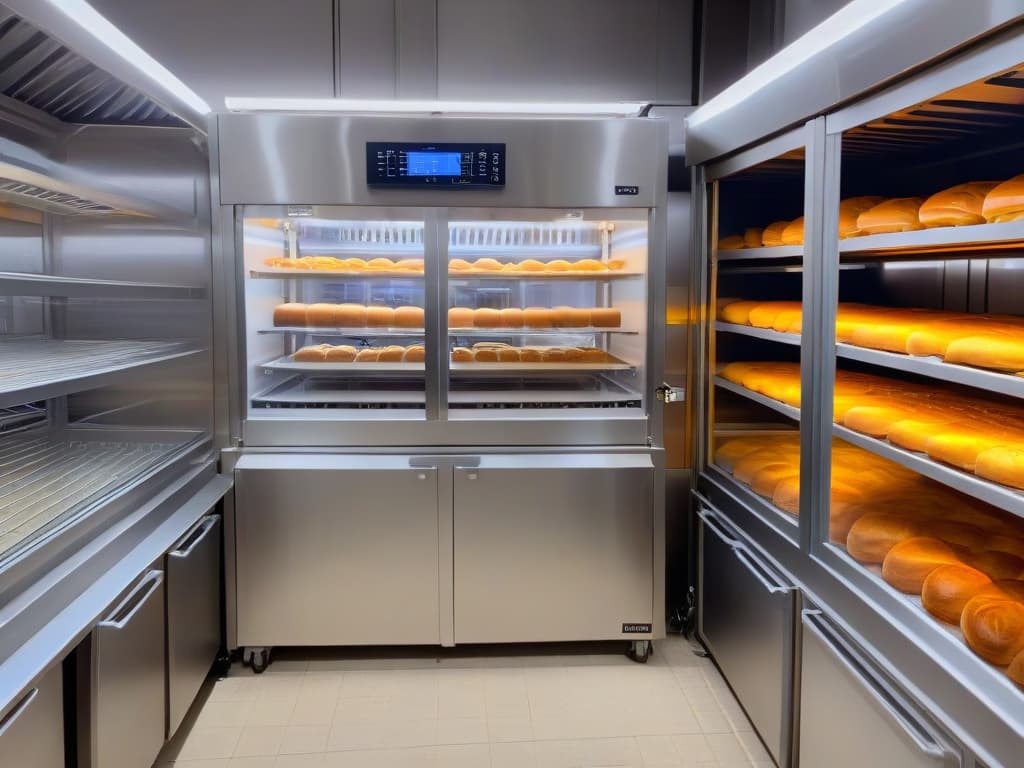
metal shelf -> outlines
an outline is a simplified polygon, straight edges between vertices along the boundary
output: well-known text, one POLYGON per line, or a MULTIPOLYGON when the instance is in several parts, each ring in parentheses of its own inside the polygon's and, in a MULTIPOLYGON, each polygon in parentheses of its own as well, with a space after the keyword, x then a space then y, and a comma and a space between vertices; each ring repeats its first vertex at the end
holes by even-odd
POLYGON ((879 234, 845 239, 839 242, 840 255, 857 254, 938 254, 954 252, 972 252, 996 249, 1000 250, 1024 248, 1024 219, 1005 223, 935 228, 908 232, 879 234))
POLYGON ((583 245, 565 244, 552 244, 532 246, 520 245, 497 246, 493 245, 453 245, 449 244, 448 253, 450 257, 466 258, 493 257, 497 256, 514 259, 534 258, 539 260, 550 259, 564 259, 601 258, 602 248, 600 244, 587 244, 583 245))
POLYGON ((629 329, 600 327, 563 327, 541 328, 472 328, 449 328, 449 336, 550 336, 610 334, 638 335, 641 331, 629 329))
POLYGON ((801 342, 801 334, 779 332, 774 330, 730 323, 723 321, 715 321, 715 331, 720 332, 735 333, 769 341, 799 346, 801 342))
POLYGON ((423 272, 408 270, 395 270, 391 271, 375 270, 367 270, 345 271, 314 269, 296 269, 265 267, 250 270, 250 277, 254 279, 397 279, 423 280, 424 276, 423 272))
MULTIPOLYGON (((602 363, 532 363, 500 362, 490 363, 468 362, 451 362, 450 367, 451 374, 459 376, 507 374, 507 375, 596 372, 633 371, 635 367, 619 361, 602 363)), ((260 367, 271 370, 310 373, 387 374, 423 374, 426 366, 422 363, 328 362, 295 362, 288 355, 266 363, 260 367)))
POLYGON ((796 421, 800 421, 800 409, 748 389, 718 376, 714 376, 715 385, 758 403, 778 412, 796 421))
POLYGON ((0 295, 81 298, 171 299, 200 299, 206 296, 205 288, 195 286, 104 280, 24 273, 0 272, 0 295))
POLYGON ((258 334, 295 334, 355 338, 378 337, 420 337, 424 335, 424 328, 374 327, 347 327, 337 328, 317 327, 279 326, 281 327, 267 328, 258 330, 258 334))
POLYGON ((263 364, 262 367, 269 370, 312 373, 345 373, 357 375, 364 374, 423 374, 425 370, 425 363, 385 362, 296 362, 289 356, 285 356, 263 364))
POLYGON ((449 272, 448 282, 465 282, 482 280, 495 281, 526 281, 530 280, 541 281, 610 281, 643 278, 645 273, 617 271, 603 271, 527 272, 511 272, 501 271, 485 272, 455 271, 449 272))
POLYGON ((725 250, 719 250, 717 256, 718 261, 784 259, 803 257, 804 245, 783 245, 779 246, 725 250))
POLYGON ((891 460, 949 487, 967 494, 1019 516, 1024 516, 1024 493, 1005 486, 999 485, 952 467, 934 461, 924 454, 912 452, 895 446, 888 442, 864 435, 839 424, 833 424, 833 435, 871 452, 891 460))
POLYGON ((120 375, 127 370, 149 366, 197 354, 203 350, 185 342, 118 340, 108 341, 51 339, 47 337, 32 336, 0 341, 0 408, 55 397, 106 385, 120 380, 120 375))
MULTIPOLYGON (((586 327, 567 327, 563 328, 456 328, 448 330, 451 336, 469 337, 522 336, 553 336, 611 334, 638 335, 640 331, 627 329, 586 327)), ((282 326, 257 330, 258 334, 293 334, 357 338, 376 337, 418 337, 424 335, 424 329, 390 327, 384 328, 362 327, 328 328, 312 327, 282 326)))
POLYGON ((0 557, 28 539, 56 526, 74 514, 106 499, 145 473, 170 463, 185 449, 199 440, 198 432, 165 433, 184 438, 173 441, 153 442, 154 432, 137 435, 144 440, 131 440, 132 433, 118 430, 84 430, 78 436, 73 428, 64 434, 56 437, 36 432, 3 438, 0 442, 0 557))

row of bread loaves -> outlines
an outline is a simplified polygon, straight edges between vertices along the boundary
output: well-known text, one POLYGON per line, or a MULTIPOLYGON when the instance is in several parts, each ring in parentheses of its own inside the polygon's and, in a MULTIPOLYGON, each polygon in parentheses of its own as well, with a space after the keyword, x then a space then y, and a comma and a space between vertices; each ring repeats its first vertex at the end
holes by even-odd
POLYGON ((303 347, 291 356, 295 362, 362 363, 423 363, 425 358, 425 350, 423 345, 413 345, 409 346, 391 345, 384 347, 357 347, 349 345, 339 345, 322 344, 303 347))

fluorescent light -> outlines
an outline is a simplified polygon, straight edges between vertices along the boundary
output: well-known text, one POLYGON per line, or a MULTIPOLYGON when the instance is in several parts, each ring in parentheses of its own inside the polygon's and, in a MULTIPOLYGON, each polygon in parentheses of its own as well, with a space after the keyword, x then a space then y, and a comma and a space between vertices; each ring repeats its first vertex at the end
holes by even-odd
POLYGON ((433 113, 475 115, 488 114, 511 115, 566 115, 636 116, 645 107, 646 103, 598 102, 497 102, 473 101, 400 100, 335 99, 325 98, 271 98, 227 97, 224 102, 229 111, 328 112, 372 113, 433 113))
POLYGON ((142 72, 192 109, 203 115, 210 113, 211 109, 207 103, 172 73, 155 60, 119 29, 84 0, 42 0, 76 24, 112 52, 129 64, 142 72))
POLYGON ((854 32, 908 0, 851 0, 847 5, 770 58, 700 107, 686 121, 691 126, 695 126, 732 108, 743 100, 854 32))

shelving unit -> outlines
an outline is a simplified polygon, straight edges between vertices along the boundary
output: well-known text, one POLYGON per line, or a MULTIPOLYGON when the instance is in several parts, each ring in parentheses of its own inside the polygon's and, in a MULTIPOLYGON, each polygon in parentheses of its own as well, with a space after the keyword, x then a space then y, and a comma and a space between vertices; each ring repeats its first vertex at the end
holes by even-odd
POLYGON ((906 232, 869 235, 841 240, 839 244, 840 255, 870 254, 875 255, 916 255, 960 253, 965 256, 988 250, 1019 250, 1024 248, 1024 220, 1002 223, 955 227, 942 227, 906 232))
POLYGON ((716 376, 714 380, 714 386, 727 390, 773 410, 794 420, 800 421, 800 409, 753 391, 720 377, 716 376))
POLYGON ((424 273, 410 270, 395 270, 391 271, 377 270, 344 271, 317 269, 294 269, 271 267, 263 267, 250 270, 250 277, 254 279, 301 279, 326 280, 349 279, 401 279, 424 280, 424 273))
MULTIPOLYGON (((590 327, 536 328, 502 328, 449 328, 449 335, 463 337, 552 336, 610 334, 637 335, 641 332, 633 329, 590 327)), ((425 329, 391 327, 383 328, 361 327, 333 328, 303 327, 280 327, 261 329, 257 333, 264 334, 302 334, 356 338, 371 337, 406 337, 423 335, 425 329)))
POLYGON ((560 272, 506 272, 502 271, 486 272, 477 272, 455 271, 450 272, 448 277, 449 283, 456 282, 486 280, 511 281, 611 281, 643 278, 643 273, 608 270, 610 271, 594 271, 575 270, 560 272))
POLYGON ((774 260, 799 258, 803 256, 804 245, 780 246, 726 250, 720 250, 717 255, 718 261, 757 260, 774 260))
POLYGON ((376 327, 340 327, 336 328, 324 327, 317 327, 279 326, 279 327, 259 329, 256 333, 284 335, 288 334, 326 336, 346 338, 388 337, 416 337, 424 335, 424 328, 376 327))
MULTIPOLYGON (((475 362, 451 362, 450 367, 451 374, 459 376, 509 374, 513 375, 585 372, 631 371, 634 367, 620 361, 598 363, 537 363, 497 362, 493 363, 475 362)), ((343 373, 351 375, 368 374, 422 374, 425 369, 424 363, 324 362, 296 362, 286 356, 266 363, 262 367, 270 370, 312 373, 343 373)))
POLYGON ((91 279, 39 274, 0 272, 0 295, 77 298, 156 299, 205 299, 205 289, 197 286, 91 279))
POLYGON ((801 341, 801 334, 786 333, 768 329, 730 323, 723 321, 716 321, 714 327, 717 332, 740 334, 754 338, 791 345, 799 345, 801 341))

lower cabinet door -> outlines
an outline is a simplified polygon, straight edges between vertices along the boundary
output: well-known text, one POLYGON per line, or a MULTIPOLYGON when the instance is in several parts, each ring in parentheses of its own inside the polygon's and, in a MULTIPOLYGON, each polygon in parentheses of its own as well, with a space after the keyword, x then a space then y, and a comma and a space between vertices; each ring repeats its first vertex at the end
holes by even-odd
POLYGON ((149 571, 129 593, 92 632, 91 649, 91 727, 87 738, 80 734, 80 743, 91 747, 85 766, 89 768, 138 768, 152 764, 164 742, 165 730, 165 592, 163 571, 149 571))
POLYGON ((455 641, 459 643, 561 641, 648 637, 653 619, 654 539, 653 466, 648 455, 483 456, 479 466, 454 469, 454 567, 455 641))
POLYGON ((22 694, 0 718, 0 766, 23 766, 27 768, 65 768, 63 688, 62 665, 58 662, 35 686, 22 694))
POLYGON ((699 564, 700 572, 699 626, 700 635, 775 761, 787 766, 792 750, 793 716, 793 642, 795 631, 796 590, 760 560, 756 553, 725 530, 720 519, 704 508, 700 512, 699 564))
POLYGON ((865 766, 890 766, 902 768, 943 768, 962 765, 962 754, 904 694, 889 683, 867 654, 834 628, 820 610, 803 611, 800 737, 800 765, 805 767, 858 768, 865 766))
POLYGON ((410 467, 408 457, 368 457, 362 467, 347 466, 355 457, 314 455, 301 457, 247 456, 236 467, 236 542, 238 641, 243 646, 390 644, 439 644, 439 610, 437 469, 410 467))
POLYGON ((211 668, 221 644, 221 517, 213 515, 202 518, 166 556, 167 592, 167 628, 168 738, 177 730, 211 668))

